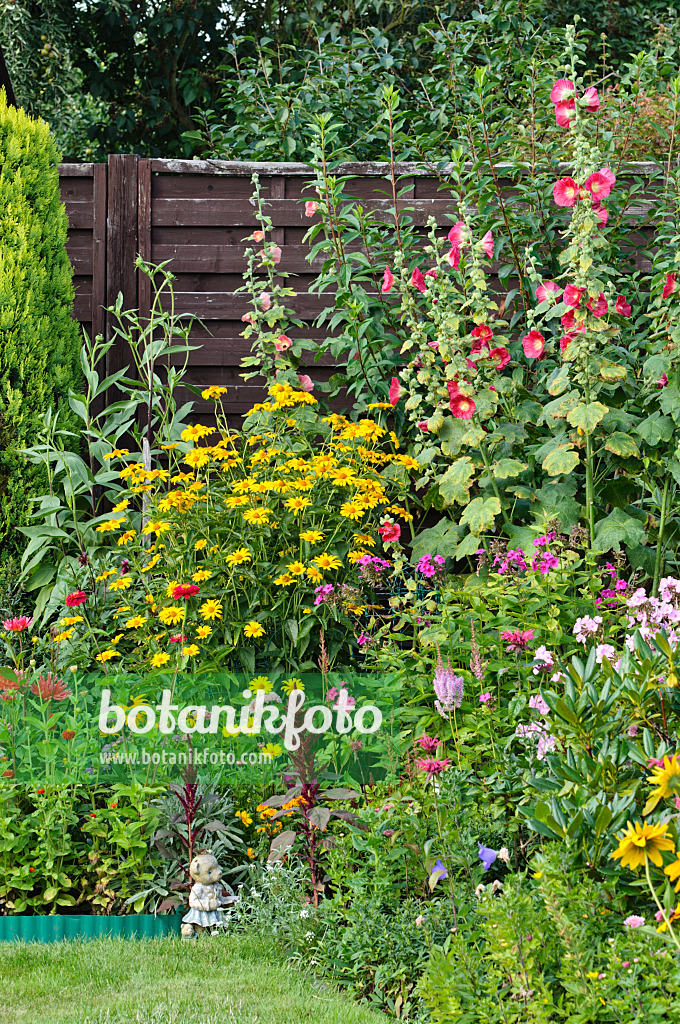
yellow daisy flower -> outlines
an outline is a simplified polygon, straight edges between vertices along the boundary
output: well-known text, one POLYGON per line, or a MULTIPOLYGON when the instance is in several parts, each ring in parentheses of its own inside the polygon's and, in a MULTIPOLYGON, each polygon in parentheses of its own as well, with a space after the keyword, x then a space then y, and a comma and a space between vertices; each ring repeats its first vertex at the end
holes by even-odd
POLYGON ((261 624, 253 620, 246 624, 243 631, 245 636, 249 638, 258 638, 264 635, 265 631, 261 624))
POLYGON ((321 571, 339 569, 342 564, 341 560, 335 556, 325 553, 314 558, 313 561, 321 571))
POLYGON ((278 586, 288 586, 295 582, 293 577, 289 573, 285 573, 280 575, 274 579, 274 584, 278 586))
POLYGON ((664 756, 663 765, 655 767, 647 780, 648 784, 657 787, 650 794, 643 810, 645 816, 653 810, 661 799, 680 797, 680 766, 677 753, 671 758, 664 756))
POLYGON ((184 617, 184 609, 177 606, 169 606, 160 610, 158 618, 164 625, 175 625, 181 622, 184 617))
POLYGON ((305 572, 305 564, 298 560, 292 562, 287 564, 287 569, 290 574, 294 576, 302 576, 305 572))
POLYGON ((200 424, 187 426, 181 433, 182 440, 189 442, 194 442, 215 433, 215 429, 200 424))
POLYGON ((128 619, 125 624, 125 628, 129 629, 138 628, 142 627, 147 622, 146 617, 140 615, 136 615, 128 619))
POLYGON ((628 826, 619 840, 619 847, 611 854, 612 858, 621 859, 621 866, 629 866, 632 870, 636 870, 650 859, 658 868, 663 865, 662 851, 674 850, 674 844, 671 838, 666 836, 668 822, 662 822, 655 825, 650 823, 642 824, 638 822, 634 824, 629 821, 628 826))
POLYGON ((154 654, 150 661, 151 665, 154 667, 161 667, 166 664, 170 661, 170 655, 164 652, 159 652, 154 654))
POLYGON ((210 570, 197 570, 192 576, 192 580, 197 583, 205 581, 211 578, 213 574, 210 570))
POLYGON ((288 695, 295 689, 304 691, 305 687, 301 680, 298 678, 292 677, 281 682, 281 687, 288 695))
POLYGON ((109 590, 116 591, 120 591, 128 589, 132 585, 133 581, 132 576, 124 576, 109 583, 109 590))
POLYGON ((267 676, 257 676, 250 682, 249 687, 252 691, 262 690, 266 693, 269 693, 272 689, 273 685, 267 676))
POLYGON ((311 499, 299 497, 291 497, 285 501, 285 507, 292 511, 298 512, 311 505, 311 499))
POLYGON ((320 543, 324 539, 324 535, 317 530, 308 530, 300 534, 300 540, 310 543, 320 543))
POLYGON ((247 563, 252 560, 252 556, 250 552, 247 548, 239 548, 227 555, 226 560, 227 564, 231 567, 247 563))
POLYGON ((195 542, 194 547, 194 551, 199 551, 205 548, 208 542, 207 539, 200 539, 195 542))
POLYGON ((206 400, 213 399, 217 399, 226 394, 228 390, 226 387, 216 386, 211 386, 201 391, 201 397, 206 400))
POLYGON ((200 652, 199 646, 195 644, 191 644, 182 648, 182 655, 190 657, 198 655, 200 652))
POLYGON ((222 619, 223 607, 222 603, 214 599, 209 599, 200 606, 199 613, 204 620, 208 620, 222 619))
POLYGON ((207 625, 202 625, 196 628, 196 634, 197 638, 202 640, 206 639, 210 636, 212 632, 212 628, 207 625))
POLYGON ((102 663, 104 663, 112 659, 120 656, 118 652, 114 649, 108 649, 103 651, 96 656, 96 660, 102 663))

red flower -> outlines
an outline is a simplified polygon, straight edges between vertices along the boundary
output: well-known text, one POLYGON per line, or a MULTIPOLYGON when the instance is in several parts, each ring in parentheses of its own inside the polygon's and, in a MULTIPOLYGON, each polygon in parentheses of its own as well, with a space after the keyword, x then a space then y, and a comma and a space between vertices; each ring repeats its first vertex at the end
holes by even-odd
POLYGON ((384 273, 383 280, 381 288, 381 293, 388 293, 391 289, 393 285, 394 281, 394 276, 389 266, 386 266, 384 273))
POLYGON ((575 319, 575 314, 572 308, 560 317, 560 321, 562 326, 565 330, 570 330, 574 327, 575 319))
POLYGON ((482 249, 489 259, 492 259, 494 254, 494 247, 492 231, 488 230, 483 237, 481 241, 481 245, 482 249))
POLYGON ((8 769, 4 771, 3 770, 2 777, 9 778, 13 778, 15 774, 13 770, 8 769))
POLYGON ((448 254, 447 253, 446 259, 450 266, 454 269, 458 269, 460 264, 460 251, 458 247, 453 246, 448 254))
POLYGON ((599 318, 605 315, 608 311, 608 304, 603 292, 596 298, 598 299, 590 298, 587 304, 587 308, 592 312, 595 317, 599 318))
POLYGON ((395 406, 401 397, 402 391, 401 385, 399 380, 397 377, 393 377, 389 389, 389 400, 392 406, 395 406))
POLYGON ((663 298, 667 298, 676 291, 676 273, 668 273, 665 284, 663 288, 662 295, 663 298))
POLYGON ((579 195, 579 187, 571 177, 565 177, 558 180, 553 187, 553 194, 555 202, 558 206, 565 207, 573 207, 579 195))
POLYGON ((395 543, 399 540, 401 533, 401 528, 399 524, 393 523, 386 523, 377 530, 381 534, 384 543, 395 543))
POLYGON ((411 285, 422 293, 426 293, 426 285, 424 277, 418 266, 413 271, 411 277, 411 285))
POLYGON ((37 682, 32 683, 30 688, 33 695, 39 695, 42 700, 64 700, 72 694, 64 685, 62 679, 58 679, 49 671, 46 678, 41 675, 37 682))
POLYGON ((579 287, 569 284, 564 290, 562 301, 567 305, 576 308, 580 306, 582 297, 585 291, 585 287, 579 287))
POLYGON ((591 86, 585 90, 582 98, 585 102, 586 109, 591 112, 595 112, 600 109, 601 102, 595 87, 591 86))
POLYGON ((45 789, 43 788, 38 788, 36 791, 37 794, 43 794, 45 793, 45 789))
POLYGON ((489 353, 489 359, 496 363, 496 369, 500 370, 504 369, 510 361, 511 357, 509 351, 503 346, 492 349, 489 353))
POLYGON ((546 300, 550 297, 559 295, 562 291, 561 287, 551 280, 546 280, 536 288, 536 298, 538 302, 542 302, 546 300))
POLYGON ((174 587, 171 595, 173 599, 187 598, 199 593, 200 587, 195 584, 179 584, 174 587))
POLYGON ((616 298, 615 311, 619 314, 625 317, 631 317, 631 305, 627 301, 624 296, 620 295, 616 298))
POLYGON ((35 867, 32 866, 28 868, 29 872, 30 873, 31 873, 35 872, 35 867))
POLYGON ((569 127, 571 119, 574 117, 575 101, 572 99, 567 101, 561 102, 555 105, 556 123, 561 127, 569 127))
POLYGON ((487 345, 493 336, 493 331, 487 324, 478 324, 471 332, 471 337, 482 343, 482 347, 487 345))
POLYGON ((419 769, 427 774, 430 778, 438 775, 444 772, 448 767, 450 763, 450 758, 441 759, 425 758, 419 758, 416 763, 419 769))
POLYGON ((186 641, 186 636, 182 634, 174 634, 169 637, 169 643, 182 643, 186 641))
POLYGON ((436 279, 438 274, 437 270, 433 268, 431 268, 425 273, 425 277, 432 277, 430 278, 436 279))
POLYGON ((459 394, 451 399, 449 405, 451 412, 455 417, 466 420, 471 419, 476 409, 475 403, 472 398, 459 394))
POLYGON ((62 737, 66 740, 72 740, 75 736, 75 731, 67 729, 62 732, 62 737))
POLYGON ((29 628, 32 624, 33 620, 25 615, 3 621, 3 626, 6 632, 21 632, 29 628))
POLYGON ((559 79, 554 84, 551 90, 550 99, 555 104, 559 103, 574 97, 574 83, 569 80, 559 79))
POLYGON ((592 209, 599 221, 601 225, 605 225, 607 223, 609 216, 608 210, 604 207, 600 201, 593 199, 592 204, 592 209))
POLYGON ((591 174, 584 184, 584 188, 592 193, 596 200, 601 200, 607 197, 611 193, 613 184, 615 183, 615 177, 611 171, 605 169, 591 174))
POLYGON ((85 592, 81 590, 78 590, 66 596, 65 602, 67 607, 76 607, 83 603, 87 600, 87 596, 85 592))
POLYGON ((439 739, 436 737, 431 737, 425 734, 415 740, 415 743, 419 745, 423 751, 430 752, 436 750, 439 744, 439 739))
POLYGON ((532 330, 523 337, 522 342, 525 356, 530 359, 539 359, 543 354, 545 347, 545 340, 542 334, 536 330, 532 330))
POLYGON ((576 335, 585 331, 585 326, 581 323, 579 326, 563 335, 560 339, 560 351, 563 353, 569 343, 575 339, 576 335))
POLYGON ((305 201, 305 217, 313 217, 317 210, 319 205, 317 201, 305 201))
POLYGON ((466 233, 466 224, 462 221, 458 221, 450 230, 447 237, 453 247, 458 248, 463 244, 464 236, 466 233))

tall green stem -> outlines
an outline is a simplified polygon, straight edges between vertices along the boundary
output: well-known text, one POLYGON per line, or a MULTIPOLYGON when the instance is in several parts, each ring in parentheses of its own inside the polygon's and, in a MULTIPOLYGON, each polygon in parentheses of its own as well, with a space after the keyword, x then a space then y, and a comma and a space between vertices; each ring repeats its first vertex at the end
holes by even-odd
POLYGON ((653 584, 653 596, 657 595, 662 562, 663 540, 667 510, 667 503, 670 480, 670 476, 667 475, 664 484, 661 503, 659 527, 657 546, 655 561, 653 584))
POLYGON ((586 440, 586 517, 588 522, 589 542, 589 547, 592 549, 594 542, 594 515, 593 492, 593 461, 592 442, 591 435, 588 434, 586 440))

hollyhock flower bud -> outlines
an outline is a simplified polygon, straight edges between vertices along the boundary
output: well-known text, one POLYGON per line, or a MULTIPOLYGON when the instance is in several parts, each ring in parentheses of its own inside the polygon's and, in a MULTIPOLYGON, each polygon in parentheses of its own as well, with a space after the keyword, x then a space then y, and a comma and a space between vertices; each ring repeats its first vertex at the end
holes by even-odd
POLYGON ((676 283, 676 273, 668 273, 666 279, 662 292, 662 297, 667 298, 676 291, 677 286, 676 283))
POLYGON ((393 285, 394 281, 394 276, 388 265, 385 269, 381 289, 381 293, 388 293, 391 289, 393 285))
POLYGON ((592 193, 595 199, 601 200, 610 195, 614 182, 610 180, 613 176, 612 172, 606 174, 601 170, 590 175, 584 184, 584 188, 592 193))
POLYGON ((493 258, 494 252, 494 244, 491 230, 488 230, 483 237, 481 241, 481 247, 482 249, 489 259, 493 258))
POLYGON ((619 314, 625 317, 631 317, 631 305, 627 301, 624 296, 620 295, 616 298, 615 311, 619 314))
POLYGON ((411 285, 422 293, 426 293, 426 285, 424 277, 418 266, 413 271, 411 277, 411 285))
POLYGON ((429 347, 434 351, 438 351, 440 347, 440 342, 436 340, 434 340, 427 343, 428 347, 429 347))
POLYGON ((271 306, 271 297, 269 293, 265 291, 261 293, 259 299, 259 303, 263 311, 267 311, 271 306))
POLYGON ((556 122, 559 127, 569 127, 571 121, 575 115, 575 104, 574 99, 556 104, 555 108, 556 122))
POLYGON ((241 317, 242 322, 245 322, 251 324, 252 326, 254 322, 253 319, 252 314, 248 312, 241 317))
POLYGON ((523 337, 522 343, 525 356, 530 359, 537 359, 541 357, 545 348, 545 340, 542 334, 536 330, 532 330, 523 337))
POLYGON ((429 432, 428 420, 421 420, 423 421, 418 421, 417 426, 421 431, 425 432, 429 432))
POLYGON ((561 287, 551 280, 546 280, 536 288, 536 298, 539 303, 545 301, 549 298, 558 296, 562 291, 561 287))
POLYGON ((425 273, 425 277, 431 277, 432 279, 436 279, 438 273, 436 269, 432 268, 425 273))
POLYGON ((605 315, 608 311, 608 303, 603 293, 600 293, 598 297, 596 298, 591 297, 587 304, 587 308, 592 312, 595 317, 599 318, 605 315))
POLYGON ((551 90, 550 97, 551 101, 555 104, 573 98, 575 90, 574 83, 569 80, 559 79, 554 84, 551 90))
POLYGON ((585 291, 585 287, 579 287, 569 284, 564 290, 562 301, 567 305, 576 308, 580 306, 582 297, 585 291))
POLYGON ((460 394, 450 400, 449 406, 452 413, 455 417, 466 420, 471 419, 476 409, 476 405, 473 399, 460 394))
POLYGON ((496 370, 502 370, 509 363, 511 358, 509 351, 503 346, 492 349, 489 353, 489 359, 493 361, 496 365, 496 370))
POLYGON ((401 385, 399 379, 393 376, 389 390, 389 400, 392 406, 395 406, 401 397, 402 391, 401 385))
POLYGON ((450 266, 454 269, 458 269, 460 264, 460 252, 459 247, 453 246, 447 255, 446 259, 450 266))
POLYGON ((319 206, 318 202, 314 201, 305 201, 305 216, 309 218, 314 216, 319 206))
POLYGON ((586 89, 581 100, 581 104, 590 112, 595 112, 600 109, 601 102, 596 88, 592 86, 586 89))
POLYGON ((556 205, 563 207, 573 207, 579 195, 579 187, 575 181, 570 177, 565 177, 558 180, 553 187, 553 195, 556 205))
POLYGON ((663 373, 661 377, 657 381, 657 388, 662 389, 668 385, 668 378, 666 373, 663 373))

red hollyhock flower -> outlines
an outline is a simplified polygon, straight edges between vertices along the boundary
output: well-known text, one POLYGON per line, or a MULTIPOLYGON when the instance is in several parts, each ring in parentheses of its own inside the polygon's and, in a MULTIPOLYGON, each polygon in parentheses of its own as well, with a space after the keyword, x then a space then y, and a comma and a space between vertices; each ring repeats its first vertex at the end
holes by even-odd
POLYGON ((569 343, 573 341, 579 333, 583 333, 585 330, 585 326, 581 323, 579 326, 563 335, 560 339, 560 351, 563 353, 569 343))
POLYGON ((492 349, 489 353, 489 359, 493 361, 496 365, 496 369, 500 370, 504 369, 510 361, 511 357, 509 351, 503 346, 492 349))
POLYGON ((627 301, 624 296, 620 295, 616 298, 615 311, 619 314, 625 317, 631 317, 631 305, 627 301))
POLYGON ((426 293, 426 285, 424 277, 418 266, 413 270, 410 284, 422 293, 426 293))
POLYGON ((610 195, 615 178, 612 172, 604 173, 605 169, 591 174, 584 184, 584 188, 592 193, 595 199, 602 200, 610 195), (614 181, 610 180, 614 177, 614 181))
POLYGON ((676 291, 676 273, 668 273, 662 292, 662 297, 667 298, 676 291))
POLYGON ((471 337, 482 342, 483 344, 487 344, 493 336, 493 331, 487 324, 478 324, 471 332, 471 337))
POLYGON ((200 592, 200 587, 195 584, 178 584, 173 589, 172 594, 172 598, 176 600, 193 596, 200 592))
POLYGON ((447 387, 450 399, 454 398, 460 394, 460 388, 457 379, 447 381, 447 387))
POLYGON ((454 269, 458 269, 460 264, 460 252, 459 247, 453 246, 448 254, 447 253, 446 259, 450 266, 454 269))
POLYGON ((559 103, 574 97, 575 88, 574 83, 569 80, 562 79, 558 79, 554 84, 551 90, 550 97, 551 101, 555 104, 559 103))
POLYGON ((599 318, 605 315, 608 311, 608 304, 603 292, 601 294, 595 299, 591 297, 587 304, 587 308, 592 312, 595 317, 599 318))
POLYGON ((463 243, 466 232, 466 224, 462 221, 458 221, 450 230, 447 237, 452 246, 459 249, 463 243))
POLYGON ((387 523, 377 529, 381 535, 384 543, 395 543, 399 540, 401 533, 401 528, 399 524, 393 523, 387 523))
POLYGON ((384 273, 383 280, 381 288, 381 293, 388 293, 391 289, 393 285, 394 281, 394 276, 389 266, 386 266, 384 273))
POLYGON ((575 181, 570 177, 565 177, 558 180, 553 187, 553 194, 556 205, 563 207, 573 207, 579 195, 579 187, 575 181))
POLYGON ((481 247, 489 259, 493 258, 494 252, 494 247, 492 231, 488 230, 483 237, 481 241, 481 247))
POLYGON ((65 599, 66 606, 71 608, 76 607, 83 603, 87 600, 87 596, 85 592, 81 590, 79 590, 67 595, 65 599))
POLYGON ((575 321, 575 316, 574 311, 570 309, 560 317, 560 322, 562 326, 566 331, 570 330, 574 327, 575 321))
POLYGON ((449 405, 451 411, 454 416, 461 419, 468 420, 472 418, 476 409, 476 405, 472 398, 469 398, 459 393, 451 399, 449 405))
POLYGON ((551 297, 555 297, 562 292, 562 288, 554 282, 550 280, 546 280, 536 288, 536 298, 538 302, 542 302, 551 297))
POLYGON ((596 88, 591 86, 585 90, 582 98, 585 102, 586 109, 590 112, 595 112, 600 109, 601 102, 596 88))
POLYGON ((555 105, 556 124, 561 127, 569 127, 571 121, 575 115, 575 103, 573 99, 567 101, 561 102, 555 105))
POLYGON ((545 347, 545 340, 542 334, 536 330, 532 330, 523 337, 522 341, 524 353, 527 358, 534 359, 539 359, 543 354, 545 347))
POLYGON ((392 406, 395 406, 401 397, 402 391, 401 385, 399 380, 397 377, 393 377, 389 389, 389 400, 392 406))
POLYGON ((570 284, 565 287, 562 301, 567 305, 576 308, 580 306, 582 297, 585 291, 585 287, 577 287, 570 284))
POLYGON ((592 209, 602 226, 606 224, 609 218, 609 213, 599 200, 593 199, 592 205, 592 209))

